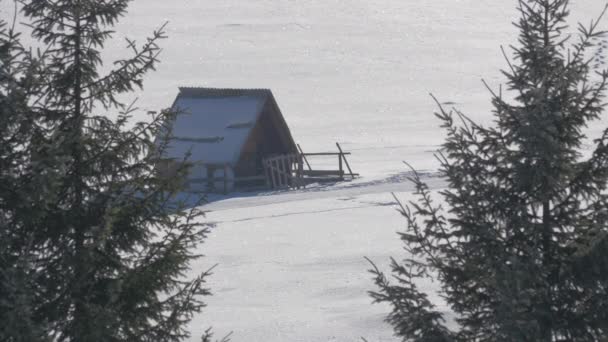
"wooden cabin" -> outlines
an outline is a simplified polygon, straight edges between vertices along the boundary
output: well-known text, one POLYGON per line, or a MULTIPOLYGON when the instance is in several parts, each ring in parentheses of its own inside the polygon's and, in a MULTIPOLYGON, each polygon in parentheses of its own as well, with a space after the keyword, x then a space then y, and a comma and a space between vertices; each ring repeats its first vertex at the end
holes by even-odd
POLYGON ((161 171, 169 176, 186 155, 189 168, 188 183, 192 191, 217 191, 228 192, 243 186, 264 185, 268 178, 264 168, 264 160, 272 156, 297 154, 298 150, 287 124, 271 91, 267 89, 226 89, 204 88, 179 88, 179 93, 171 108, 179 113, 175 119, 163 162, 159 167, 161 171))

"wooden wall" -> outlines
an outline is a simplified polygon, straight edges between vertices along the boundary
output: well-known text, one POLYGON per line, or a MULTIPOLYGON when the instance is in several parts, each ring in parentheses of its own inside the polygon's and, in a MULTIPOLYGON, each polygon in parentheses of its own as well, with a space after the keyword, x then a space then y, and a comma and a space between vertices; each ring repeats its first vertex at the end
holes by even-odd
POLYGON ((269 101, 267 101, 260 118, 256 123, 249 137, 242 150, 240 159, 235 169, 235 173, 236 177, 246 177, 264 174, 262 162, 263 158, 274 155, 290 153, 290 146, 287 145, 280 135, 280 130, 284 129, 276 120, 276 115, 272 112, 275 110, 269 101))

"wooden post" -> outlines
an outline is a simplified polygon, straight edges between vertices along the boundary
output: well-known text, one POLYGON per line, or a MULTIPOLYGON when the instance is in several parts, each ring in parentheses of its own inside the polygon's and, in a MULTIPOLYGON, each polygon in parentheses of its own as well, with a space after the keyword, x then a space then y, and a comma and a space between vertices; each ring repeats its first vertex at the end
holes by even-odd
POLYGON ((290 154, 290 175, 292 175, 292 181, 295 183, 293 184, 299 188, 299 186, 297 182, 297 155, 295 154, 290 154))
POLYGON ((273 158, 273 162, 277 179, 277 187, 280 188, 282 187, 282 176, 280 172, 280 168, 279 163, 277 157, 273 158))
POLYGON ((306 163, 309 170, 312 170, 310 165, 300 145, 298 144, 297 143, 297 147, 300 152, 300 153, 302 157, 306 163))
POLYGON ((299 189, 300 187, 298 174, 297 155, 295 154, 290 154, 290 166, 291 170, 290 173, 292 176, 292 186, 296 187, 296 189, 299 189))
POLYGON ((225 164, 224 167, 224 194, 227 194, 228 192, 228 185, 227 187, 228 179, 228 164, 225 164))
MULTIPOLYGON (((344 157, 344 161, 349 171, 351 178, 354 178, 354 175, 345 156, 344 157)), ((337 146, 340 152, 341 156, 342 157, 344 153, 343 152, 338 142, 336 142, 336 146, 337 146)))
POLYGON ((213 173, 211 168, 207 165, 205 165, 206 173, 206 178, 205 182, 206 186, 206 189, 212 190, 213 188, 213 183, 211 182, 213 173))
POLYGON ((292 156, 291 154, 287 154, 285 159, 286 159, 287 170, 286 171, 286 178, 287 176, 289 182, 288 183, 289 186, 294 187, 293 174, 292 175, 293 165, 292 156))
POLYGON ((294 155, 290 154, 288 155, 287 156, 287 165, 288 169, 287 172, 287 176, 289 179, 291 187, 293 187, 295 186, 293 174, 293 156, 294 155))
POLYGON ((281 167, 283 168, 283 172, 282 174, 284 178, 285 184, 284 182, 285 187, 289 188, 289 178, 287 172, 288 174, 287 156, 283 156, 279 159, 281 160, 281 167))
POLYGON ((298 159, 298 181, 300 185, 300 186, 305 188, 306 185, 303 178, 303 158, 300 154, 300 156, 298 159))
POLYGON ((263 159, 262 163, 263 169, 264 167, 265 180, 266 186, 269 188, 271 188, 271 179, 270 179, 268 163, 267 159, 263 159))
POLYGON ((289 187, 288 169, 287 156, 281 156, 280 158, 281 164, 282 169, 283 167, 283 171, 282 176, 284 177, 285 181, 284 185, 287 187, 289 187))
POLYGON ((338 156, 339 162, 339 174, 340 180, 344 180, 343 164, 342 160, 343 156, 341 152, 340 152, 338 156))
POLYGON ((272 158, 268 160, 268 165, 269 167, 272 180, 272 187, 273 189, 277 187, 278 185, 275 174, 274 165, 273 167, 274 158, 272 158))
POLYGON ((280 170, 280 168, 279 159, 276 158, 276 156, 274 160, 276 175, 277 173, 278 188, 282 188, 283 184, 282 177, 280 170))
POLYGON ((216 191, 215 187, 214 176, 215 166, 213 167, 208 167, 208 177, 211 191, 216 191))

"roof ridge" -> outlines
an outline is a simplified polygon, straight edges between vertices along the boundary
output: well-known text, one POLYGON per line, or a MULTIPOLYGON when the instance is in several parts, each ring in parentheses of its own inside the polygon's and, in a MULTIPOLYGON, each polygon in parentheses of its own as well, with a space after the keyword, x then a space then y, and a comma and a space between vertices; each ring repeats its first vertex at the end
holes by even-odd
POLYGON ((192 89, 213 90, 271 90, 268 88, 244 88, 224 87, 214 87, 194 86, 180 86, 179 89, 192 89))
POLYGON ((272 95, 272 90, 265 88, 220 88, 198 87, 179 87, 179 96, 198 97, 228 96, 258 95, 272 95))

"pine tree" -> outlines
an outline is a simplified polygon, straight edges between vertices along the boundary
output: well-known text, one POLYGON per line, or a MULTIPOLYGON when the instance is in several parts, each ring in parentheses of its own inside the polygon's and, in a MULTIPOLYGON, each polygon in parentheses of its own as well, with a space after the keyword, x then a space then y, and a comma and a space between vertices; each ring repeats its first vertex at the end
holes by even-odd
POLYGON ((22 232, 12 229, 16 212, 23 203, 15 200, 15 196, 21 192, 19 185, 22 167, 28 160, 28 146, 31 139, 35 134, 35 129, 31 129, 34 116, 28 109, 29 89, 35 89, 32 75, 36 73, 37 63, 20 43, 20 35, 14 29, 14 23, 10 27, 7 22, 0 18, 0 323, 0 341, 45 341, 42 325, 34 323, 30 304, 33 298, 33 288, 28 280, 29 266, 27 244, 18 241, 27 241, 27 236, 23 236, 22 232))
POLYGON ((170 129, 169 124, 176 113, 166 110, 153 114, 148 121, 131 124, 131 117, 138 109, 132 104, 125 104, 118 99, 142 86, 144 75, 155 68, 159 51, 158 41, 165 37, 162 27, 140 46, 129 40, 132 57, 114 62, 115 69, 104 75, 98 73, 102 62, 100 53, 106 41, 112 37, 111 28, 127 9, 129 0, 20 0, 21 11, 29 21, 32 34, 39 47, 36 54, 20 47, 13 31, 2 25, 0 92, 1 109, 0 184, 0 309, 0 318, 8 317, 17 323, 0 330, 0 341, 180 341, 189 336, 184 326, 203 306, 201 297, 210 293, 204 286, 206 272, 190 280, 185 279, 191 262, 200 257, 193 250, 206 236, 209 227, 201 222, 202 212, 174 199, 183 184, 184 168, 172 179, 161 177, 154 167, 162 155, 170 129), (19 326, 17 313, 27 319, 19 326))
POLYGON ((598 23, 606 11, 588 26, 579 25, 576 41, 571 42, 567 33, 568 0, 520 0, 518 8, 521 16, 516 25, 519 30, 519 41, 505 71, 510 100, 499 92, 492 92, 494 124, 488 127, 477 124, 455 109, 448 111, 440 106, 437 115, 448 135, 438 155, 448 187, 439 193, 445 204, 446 210, 416 173, 412 178, 418 199, 400 208, 409 228, 400 236, 409 255, 403 262, 392 261, 392 273, 397 283, 393 283, 376 268, 372 269, 379 291, 371 294, 376 301, 390 303, 393 309, 387 319, 404 341, 604 341, 608 338, 608 199, 606 189, 608 178, 608 130, 592 142, 592 152, 586 155, 582 145, 587 141, 584 130, 599 119, 606 105, 604 101, 608 72, 597 69, 603 62, 593 49, 601 45, 606 33, 598 29, 598 23), (443 314, 429 301, 427 293, 417 285, 418 280, 430 277, 439 280, 439 291, 457 317, 458 329, 446 326, 443 314))

